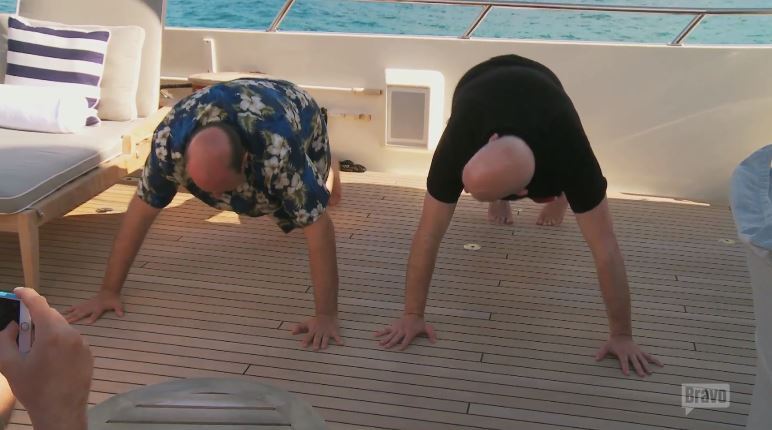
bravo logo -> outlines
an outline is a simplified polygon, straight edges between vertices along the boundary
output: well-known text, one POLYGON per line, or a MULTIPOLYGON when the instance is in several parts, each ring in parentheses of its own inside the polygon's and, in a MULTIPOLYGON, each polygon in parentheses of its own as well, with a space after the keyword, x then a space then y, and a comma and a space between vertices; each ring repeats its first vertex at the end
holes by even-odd
POLYGON ((728 408, 730 405, 730 384, 682 384, 682 407, 685 408, 685 415, 689 415, 694 409, 703 408, 728 408))

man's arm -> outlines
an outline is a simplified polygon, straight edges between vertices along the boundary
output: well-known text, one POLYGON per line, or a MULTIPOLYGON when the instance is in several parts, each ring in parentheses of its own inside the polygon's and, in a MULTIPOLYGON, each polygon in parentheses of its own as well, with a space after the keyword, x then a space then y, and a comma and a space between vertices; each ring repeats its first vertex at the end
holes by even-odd
POLYGON ((94 323, 105 311, 114 310, 119 316, 123 316, 123 310, 120 298, 120 293, 128 273, 149 229, 160 211, 135 195, 130 202, 114 241, 103 282, 99 293, 94 297, 65 311, 66 320, 71 323, 87 318, 86 324, 94 323))
POLYGON ((611 336, 619 335, 632 336, 631 309, 629 290, 623 258, 615 236, 607 201, 605 198, 595 209, 576 215, 577 222, 584 237, 592 253, 596 266, 601 293, 606 304, 609 323, 609 332, 611 336))
POLYGON ((441 241, 451 221, 455 208, 455 204, 447 204, 433 198, 430 194, 426 192, 422 214, 417 231, 414 235, 407 268, 404 315, 390 326, 376 333, 377 337, 383 337, 379 344, 388 348, 400 344, 400 349, 405 349, 416 336, 423 333, 427 334, 432 342, 436 341, 436 337, 433 327, 424 323, 424 314, 428 293, 441 241))
POLYGON ((587 212, 576 215, 578 225, 593 255, 601 291, 606 307, 609 324, 609 339, 599 351, 595 359, 599 360, 609 353, 618 356, 623 373, 629 375, 629 363, 631 361, 639 377, 650 373, 648 363, 661 364, 658 360, 640 349, 634 342, 632 336, 631 307, 630 295, 624 261, 613 230, 613 224, 606 197, 598 206, 587 212))
POLYGON ((303 348, 313 344, 313 350, 326 349, 331 338, 335 340, 338 345, 344 345, 340 337, 337 317, 338 307, 338 276, 335 235, 333 222, 327 213, 324 213, 312 224, 303 229, 308 248, 311 277, 314 291, 315 311, 315 316, 293 328, 293 334, 307 333, 303 341, 303 348))
POLYGON ((309 255, 309 260, 312 282, 314 287, 315 307, 316 315, 325 315, 336 317, 338 310, 337 306, 338 286, 339 281, 338 274, 334 225, 329 215, 325 213, 315 222, 303 230, 307 243, 309 255))
POLYGON ((426 192, 420 223, 414 235, 409 258, 406 280, 405 307, 405 314, 419 316, 423 318, 429 289, 441 241, 451 221, 455 208, 455 204, 449 204, 438 201, 426 192))

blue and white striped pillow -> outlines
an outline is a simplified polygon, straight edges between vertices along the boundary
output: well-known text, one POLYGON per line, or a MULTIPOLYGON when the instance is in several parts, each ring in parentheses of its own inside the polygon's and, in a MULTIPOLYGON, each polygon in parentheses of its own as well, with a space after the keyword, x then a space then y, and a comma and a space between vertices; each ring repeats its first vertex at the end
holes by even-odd
POLYGON ((100 123, 95 109, 99 101, 101 82, 110 34, 109 30, 87 31, 67 29, 66 25, 57 28, 32 26, 17 18, 9 17, 7 67, 5 83, 13 85, 44 86, 64 88, 82 95, 88 100, 88 107, 92 110, 87 121, 87 125, 94 125, 100 123))

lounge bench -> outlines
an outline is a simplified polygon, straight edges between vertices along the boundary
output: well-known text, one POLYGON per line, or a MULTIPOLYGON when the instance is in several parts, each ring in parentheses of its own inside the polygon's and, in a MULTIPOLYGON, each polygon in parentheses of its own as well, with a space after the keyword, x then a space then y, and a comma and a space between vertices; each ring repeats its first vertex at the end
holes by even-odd
MULTIPOLYGON (((138 119, 127 121, 104 121, 100 125, 75 134, 48 134, 5 129, 0 129, 0 232, 10 232, 19 234, 25 286, 36 289, 40 286, 39 263, 39 227, 45 223, 60 217, 107 189, 128 173, 141 167, 149 151, 149 141, 155 127, 166 112, 158 110, 160 79, 161 43, 165 0, 70 0, 66 2, 54 0, 20 0, 18 13, 21 17, 76 25, 138 26, 144 29, 144 42, 142 46, 139 85, 136 100, 138 119)), ((0 14, 0 84, 4 81, 6 60, 8 15, 0 14)))

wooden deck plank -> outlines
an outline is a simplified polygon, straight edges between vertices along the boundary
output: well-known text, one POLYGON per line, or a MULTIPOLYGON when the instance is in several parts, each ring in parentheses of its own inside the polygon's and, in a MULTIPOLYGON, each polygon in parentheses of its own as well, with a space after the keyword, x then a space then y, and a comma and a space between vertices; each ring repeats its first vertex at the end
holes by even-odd
MULTIPOLYGON (((640 258, 644 261, 663 261, 665 256, 674 261, 684 261, 695 264, 704 263, 709 263, 713 265, 742 268, 742 262, 728 261, 721 259, 728 249, 722 249, 720 253, 708 253, 703 251, 699 255, 693 254, 684 254, 682 246, 673 252, 661 247, 656 248, 657 253, 643 252, 637 250, 647 251, 642 243, 636 243, 636 248, 624 250, 629 260, 633 262, 640 258)), ((538 246, 525 242, 513 242, 501 241, 508 246, 515 246, 518 252, 527 251, 533 252, 546 251, 550 252, 559 251, 571 251, 573 257, 589 256, 585 245, 579 241, 575 244, 568 243, 561 238, 538 237, 538 246)), ((86 219, 73 218, 68 224, 70 229, 75 230, 80 229, 93 228, 93 224, 102 225, 106 228, 112 228, 118 224, 118 218, 108 224, 104 224, 92 217, 81 217, 86 219)), ((181 221, 185 220, 184 214, 176 217, 161 216, 155 226, 161 231, 179 229, 181 221)), ((192 222, 188 219, 185 225, 195 231, 195 227, 205 227, 207 231, 215 232, 226 231, 230 226, 222 226, 210 223, 192 222)), ((400 228, 409 231, 414 228, 414 224, 399 223, 385 226, 393 229, 400 228)), ((501 240, 501 231, 494 231, 490 234, 495 238, 501 240)), ((341 221, 341 217, 336 217, 337 225, 346 226, 345 220, 341 221)), ((475 224, 470 224, 470 228, 479 227, 479 222, 475 224)), ((454 231, 459 230, 454 224, 454 231)), ((479 237, 479 232, 474 234, 479 237)), ((390 248, 380 248, 388 250, 390 248)))
MULTIPOLYGON (((473 260, 483 268, 498 268, 524 262, 532 263, 544 260, 554 260, 560 262, 566 259, 581 261, 586 265, 591 262, 586 248, 574 250, 567 249, 565 243, 557 244, 555 248, 546 246, 543 240, 538 247, 523 245, 516 249, 504 248, 500 249, 500 253, 507 252, 512 254, 506 264, 496 261, 488 263, 480 256, 491 257, 487 252, 489 247, 473 253, 465 251, 454 245, 451 249, 443 248, 443 253, 453 251, 447 257, 449 265, 455 263, 452 259, 473 260)), ((660 269, 683 270, 684 265, 708 271, 720 271, 725 272, 730 268, 733 274, 741 275, 745 268, 742 262, 733 265, 721 264, 704 258, 704 252, 685 259, 684 254, 681 250, 681 262, 675 257, 660 255, 653 257, 651 253, 647 253, 645 257, 627 256, 628 264, 637 265, 639 261, 642 266, 649 268, 653 265, 660 269)), ((92 229, 88 231, 82 231, 80 236, 74 231, 68 231, 66 236, 58 236, 72 240, 82 239, 82 235, 90 234, 89 243, 96 244, 95 240, 100 240, 102 250, 107 250, 115 230, 112 226, 110 232, 100 235, 92 229)), ((200 240, 209 241, 208 245, 216 249, 218 244, 217 235, 212 235, 213 228, 205 226, 208 230, 195 230, 205 233, 200 240)), ((263 238, 258 236, 258 241, 249 246, 250 242, 232 244, 241 247, 246 247, 257 251, 261 249, 258 245, 263 238)), ((389 253, 394 254, 396 250, 384 247, 378 247, 374 249, 383 259, 383 254, 389 253)), ((395 258, 401 260, 407 250, 399 246, 400 251, 391 259, 383 262, 393 262, 395 258)), ((294 249, 303 247, 302 241, 282 243, 294 249)), ((344 252, 348 246, 357 246, 344 241, 340 246, 344 252)), ((173 237, 186 231, 176 231, 166 237, 173 237)), ((154 243, 155 235, 151 232, 148 243, 154 243)), ((50 240, 52 235, 44 234, 43 241, 50 240)), ((189 233, 184 241, 189 241, 194 235, 189 233)), ((156 225, 160 229, 164 228, 160 222, 156 225)))
MULTIPOLYGON (((201 305, 203 310, 216 304, 228 308, 236 308, 244 310, 246 315, 251 311, 297 308, 295 314, 301 317, 311 312, 312 302, 309 295, 294 298, 290 297, 291 301, 285 304, 279 303, 289 294, 281 293, 279 299, 266 295, 246 297, 222 298, 213 298, 208 295, 198 294, 192 291, 186 293, 165 291, 166 286, 160 285, 153 287, 147 284, 142 284, 130 292, 126 291, 126 298, 132 298, 140 295, 145 298, 155 299, 159 303, 178 303, 187 302, 201 305)), ((562 338, 567 344, 591 346, 604 339, 605 333, 587 325, 587 330, 577 330, 555 327, 534 325, 527 321, 520 323, 509 322, 501 324, 502 328, 513 331, 513 336, 526 341, 533 334, 540 334, 559 343, 562 338), (515 335, 521 332, 525 337, 515 335)), ((368 307, 341 297, 341 310, 345 315, 349 312, 362 313, 378 313, 382 316, 395 316, 400 313, 391 306, 383 307, 368 307)), ((656 341, 650 340, 645 336, 641 336, 642 342, 655 343, 660 347, 693 350, 692 341, 688 340, 668 340, 666 335, 662 335, 656 341)), ((86 298, 91 295, 85 290, 81 290, 75 294, 82 298, 86 298)), ((428 312, 439 317, 447 316, 446 312, 433 312, 433 308, 428 312)), ((740 347, 747 346, 740 341, 733 341, 740 347)), ((52 294, 60 291, 52 288, 52 294)), ((708 341, 707 336, 699 339, 708 341)), ((467 319, 479 320, 479 318, 468 318, 467 319)))
MULTIPOLYGON (((584 375, 563 374, 559 372, 540 372, 553 378, 534 379, 539 375, 529 368, 519 373, 507 366, 496 366, 483 364, 463 365, 463 362, 434 359, 428 357, 420 360, 413 360, 409 354, 387 353, 368 357, 361 354, 348 354, 343 349, 333 348, 323 354, 316 354, 310 351, 299 351, 292 345, 283 348, 260 345, 248 345, 196 337, 195 344, 203 348, 219 351, 244 352, 257 355, 306 361, 348 365, 356 367, 372 368, 461 380, 472 381, 476 384, 484 383, 522 385, 540 388, 552 386, 545 381, 557 381, 553 387, 563 391, 581 388, 580 392, 599 394, 607 392, 616 397, 630 395, 641 396, 647 393, 658 393, 660 389, 675 394, 681 393, 678 386, 666 385, 626 378, 614 369, 609 369, 607 377, 596 377, 584 375), (566 384, 563 380, 582 380, 592 388, 584 392, 585 388, 566 384), (626 388, 639 390, 635 393, 622 394, 626 388), (616 391, 619 387, 623 391, 616 391)), ((191 338, 181 338, 171 335, 134 331, 130 335, 115 329, 85 326, 80 329, 89 336, 98 336, 130 341, 167 344, 182 347, 191 343, 191 338)), ((742 392, 733 393, 733 401, 740 403, 748 403, 748 396, 742 392)), ((263 360, 253 359, 248 364, 262 364, 263 360)))
MULTIPOLYGON (((543 279, 524 273, 518 275, 518 282, 504 280, 498 285, 478 285, 475 289, 461 288, 466 284, 448 283, 443 292, 468 298, 479 297, 479 292, 484 291, 488 299, 497 301, 504 295, 532 294, 542 291, 573 293, 595 297, 599 295, 595 280, 584 281, 577 279, 570 281, 543 279)), ((632 283, 632 296, 640 301, 660 302, 665 300, 682 304, 689 303, 694 298, 703 305, 720 300, 726 303, 750 307, 752 303, 751 291, 734 293, 726 291, 707 289, 702 286, 694 288, 670 285, 660 285, 632 283)), ((62 265, 68 267, 103 268, 107 258, 107 253, 97 256, 75 249, 49 248, 46 256, 40 260, 44 267, 54 267, 62 265)), ((188 251, 177 258, 190 264, 202 263, 207 261, 223 263, 230 260, 215 250, 215 255, 208 255, 188 251)), ((394 287, 394 282, 382 281, 368 278, 365 274, 347 272, 342 281, 355 277, 363 287, 394 287)), ((152 260, 167 258, 171 255, 168 251, 157 251, 146 246, 136 261, 135 266, 141 266, 152 260)), ((283 262, 287 260, 269 256, 253 256, 250 260, 266 262, 272 259, 283 262)), ((6 255, 13 258, 19 249, 0 249, 0 256, 6 255)), ((345 265, 349 260, 345 252, 341 252, 340 263, 345 265)), ((381 290, 387 292, 394 290, 390 288, 381 290)), ((301 281, 307 281, 306 277, 301 277, 301 281)), ((370 260, 375 265, 380 263, 370 260)), ((440 283, 439 288, 445 287, 440 283)))
MULTIPOLYGON (((549 390, 544 388, 529 388, 525 386, 510 386, 419 375, 342 364, 316 363, 312 371, 322 375, 339 376, 347 378, 338 382, 345 386, 352 384, 357 387, 369 384, 375 384, 387 391, 401 393, 415 393, 415 386, 424 387, 432 398, 439 398, 467 402, 472 398, 484 398, 486 403, 507 405, 512 401, 512 397, 522 397, 546 400, 554 400, 557 393, 567 401, 590 406, 601 406, 636 411, 644 411, 657 413, 678 407, 666 405, 667 395, 643 395, 644 402, 622 398, 603 397, 602 392, 595 395, 587 395, 549 390)), ((235 362, 252 362, 268 369, 284 369, 296 371, 309 371, 310 362, 297 359, 290 360, 268 356, 258 356, 237 352, 216 351, 202 348, 178 347, 150 342, 141 342, 95 336, 88 336, 93 345, 106 346, 99 351, 111 351, 117 348, 122 351, 129 347, 133 351, 152 351, 153 355, 145 355, 144 360, 161 360, 165 363, 172 361, 176 355, 202 357, 214 357, 235 362)), ((747 405, 735 402, 730 410, 737 413, 747 413, 747 405)))
MULTIPOLYGON (((506 353, 508 348, 517 348, 516 356, 525 357, 540 358, 545 355, 560 351, 578 358, 574 359, 582 363, 586 362, 586 357, 592 354, 592 348, 568 348, 563 345, 557 345, 552 349, 552 344, 541 342, 530 342, 522 338, 507 336, 512 330, 503 331, 499 328, 489 328, 476 331, 466 326, 455 325, 451 326, 446 325, 442 334, 445 341, 433 348, 465 349, 490 353, 506 353), (453 341, 463 341, 462 346, 455 346, 459 343, 453 341), (498 345, 506 348, 496 348, 498 345)), ((162 303, 154 303, 160 306, 140 305, 131 305, 129 314, 124 318, 135 321, 156 321, 171 322, 177 325, 195 327, 201 322, 223 324, 231 324, 230 330, 245 333, 251 333, 254 327, 276 328, 282 325, 281 320, 292 320, 304 318, 302 314, 278 314, 269 319, 258 318, 257 316, 246 316, 222 315, 212 318, 212 314, 194 311, 181 310, 164 307, 162 303)), ((755 370, 750 364, 746 365, 711 361, 709 357, 702 355, 701 367, 724 371, 735 371, 739 373, 752 374, 755 370)), ((371 329, 362 333, 362 338, 369 338, 376 329, 389 322, 389 318, 381 318, 381 324, 366 323, 361 318, 354 320, 344 319, 342 325, 343 329, 371 329)), ((694 363, 693 357, 681 358, 666 355, 659 358, 672 365, 688 367, 694 363)), ((77 303, 77 300, 62 298, 55 295, 49 297, 52 303, 65 305, 77 303)), ((285 329, 291 323, 283 323, 285 329)))
MULTIPOLYGON (((443 328, 447 338, 459 337, 468 338, 472 336, 485 336, 493 340, 489 341, 480 340, 481 344, 501 345, 496 339, 511 339, 516 340, 518 345, 530 347, 539 350, 570 351, 576 349, 575 354, 593 354, 589 346, 595 343, 591 341, 586 347, 578 347, 564 344, 565 340, 576 344, 578 340, 567 337, 555 337, 552 343, 532 341, 533 336, 526 333, 519 335, 517 331, 513 331, 508 324, 477 320, 460 320, 456 318, 438 316, 434 318, 446 324, 443 328), (476 322, 476 326, 471 323, 476 322)), ((227 312, 240 315, 226 315, 230 318, 254 318, 261 315, 265 315, 265 323, 260 323, 259 326, 276 327, 276 320, 298 320, 304 317, 308 311, 301 309, 289 315, 285 312, 292 307, 286 307, 269 311, 230 308, 227 312)), ((183 316, 192 320, 199 320, 204 316, 208 316, 210 307, 203 303, 189 303, 182 301, 167 301, 162 302, 161 312, 184 312, 183 316)), ((378 320, 382 324, 390 323, 390 318, 383 316, 379 317, 358 314, 344 314, 344 328, 348 325, 347 321, 359 325, 369 320, 378 320)), ((131 306, 159 305, 160 301, 141 297, 134 297, 132 292, 127 292, 126 301, 130 312, 138 312, 142 314, 142 310, 134 310, 131 306)), ((654 347, 653 351, 661 356, 682 357, 690 360, 697 357, 691 352, 654 347)), ((711 357, 704 353, 700 353, 699 357, 702 361, 715 360, 718 365, 724 365, 726 361, 722 356, 711 357)), ((750 365, 754 364, 752 359, 743 360, 736 356, 733 361, 750 365)), ((81 299, 89 297, 91 293, 84 290, 75 295, 81 299)), ((74 304, 79 299, 63 299, 68 301, 64 304, 74 304)), ((50 289, 49 285, 45 286, 50 289)))
MULTIPOLYGON (((520 360, 544 366, 549 369, 558 369, 566 363, 600 365, 595 363, 588 363, 587 357, 593 352, 590 348, 585 348, 586 354, 578 354, 563 347, 555 348, 552 352, 529 348, 522 340, 493 337, 489 331, 474 334, 445 331, 443 337, 444 342, 431 348, 445 348, 458 351, 484 352, 488 354, 499 354, 509 357, 513 356, 520 360), (547 361, 556 351, 567 353, 571 352, 568 359, 547 361)), ((151 323, 173 324, 178 326, 197 327, 203 321, 201 313, 178 311, 171 315, 173 309, 158 307, 143 306, 139 309, 132 307, 124 320, 151 323)), ((230 323, 230 331, 245 333, 254 333, 254 327, 277 328, 276 321, 242 317, 228 316, 214 320, 219 324, 230 323)), ((732 380, 748 382, 755 371, 754 367, 736 364, 708 361, 704 356, 700 369, 706 368, 721 372, 733 372, 738 375, 732 380)), ((660 358, 670 366, 661 372, 693 377, 700 376, 699 369, 692 371, 693 360, 666 356, 660 358)), ((364 323, 357 321, 344 321, 343 327, 347 336, 368 340, 372 339, 372 333, 382 325, 364 323)), ((52 304, 73 303, 77 301, 62 301, 55 295, 49 297, 52 304)), ((278 328, 288 330, 294 323, 285 323, 278 328)), ((292 315, 283 315, 278 318, 291 319, 292 315)), ((604 367, 616 367, 613 363, 608 362, 604 367)), ((540 343, 538 347, 544 349, 545 343, 540 343)), ((281 331, 274 336, 282 336, 281 331)))

